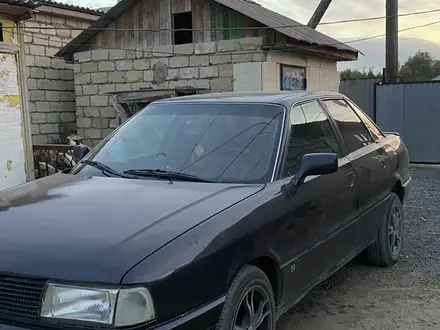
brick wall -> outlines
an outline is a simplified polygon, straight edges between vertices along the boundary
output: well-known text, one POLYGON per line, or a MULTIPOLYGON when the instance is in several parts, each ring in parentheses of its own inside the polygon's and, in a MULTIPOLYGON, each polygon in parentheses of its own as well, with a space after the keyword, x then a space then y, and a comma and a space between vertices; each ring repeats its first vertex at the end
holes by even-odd
POLYGON ((58 15, 47 13, 37 13, 35 17, 25 22, 24 37, 25 46, 27 83, 29 98, 29 107, 31 114, 33 144, 48 143, 64 143, 66 136, 72 133, 76 133, 76 124, 73 64, 68 64, 62 59, 53 57, 55 53, 63 46, 74 38, 81 31, 65 29, 67 27, 84 29, 90 25, 91 21, 74 17, 75 12, 72 12, 72 17, 58 15))
POLYGON ((75 79, 76 111, 78 134, 85 137, 84 143, 94 145, 113 131, 118 125, 114 108, 109 104, 109 95, 116 92, 133 91, 148 87, 154 89, 172 89, 186 87, 209 89, 214 92, 232 91, 234 84, 234 65, 251 62, 265 62, 267 53, 262 50, 262 38, 245 38, 244 39, 183 45, 155 47, 149 51, 131 51, 111 49, 93 50, 75 54, 75 79))

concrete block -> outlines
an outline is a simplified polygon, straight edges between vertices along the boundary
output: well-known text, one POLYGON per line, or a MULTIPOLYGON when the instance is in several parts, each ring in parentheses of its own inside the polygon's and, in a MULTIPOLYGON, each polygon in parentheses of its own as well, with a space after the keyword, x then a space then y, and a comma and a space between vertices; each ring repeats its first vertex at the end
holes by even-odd
POLYGON ((34 66, 35 64, 35 57, 30 55, 26 55, 25 58, 25 62, 27 66, 34 66))
POLYGON ((40 126, 40 133, 42 134, 46 134, 57 133, 58 131, 58 125, 54 124, 43 124, 41 125, 40 126))
POLYGON ((40 90, 48 90, 52 89, 52 87, 51 80, 43 79, 38 79, 37 82, 37 88, 40 90))
POLYGON ((45 47, 44 46, 31 44, 30 46, 29 44, 29 52, 31 55, 44 56, 46 55, 45 51, 45 47))
POLYGON ((174 80, 169 82, 169 88, 172 89, 180 88, 184 88, 188 86, 188 80, 174 80))
POLYGON ((190 65, 191 67, 198 66, 208 66, 209 64, 209 56, 207 55, 202 55, 198 56, 191 56, 190 59, 190 65))
POLYGON ((233 64, 223 64, 225 65, 220 65, 218 66, 219 70, 219 76, 222 77, 232 77, 233 75, 233 64))
POLYGON ((237 39, 233 39, 231 40, 220 40, 217 42, 218 52, 230 52, 237 51, 240 47, 239 40, 237 39))
POLYGON ((267 58, 266 53, 262 52, 258 53, 254 53, 253 56, 253 62, 265 62, 267 58))
POLYGON ((109 72, 108 75, 108 82, 111 83, 123 83, 127 81, 126 72, 109 72))
POLYGON ((78 106, 87 107, 85 106, 90 106, 90 96, 77 96, 76 99, 76 105, 78 106))
POLYGON ((169 69, 168 71, 167 80, 179 80, 180 76, 179 75, 179 69, 169 69))
POLYGON ((61 120, 61 113, 57 112, 53 113, 47 113, 47 123, 59 123, 61 120))
POLYGON ((102 72, 103 71, 114 71, 116 70, 116 66, 114 61, 102 61, 98 63, 98 70, 102 72))
POLYGON ((75 63, 74 66, 74 71, 75 75, 76 73, 80 73, 81 71, 81 65, 79 63, 75 63))
POLYGON ((87 62, 92 60, 91 51, 86 51, 82 52, 74 53, 74 60, 80 63, 87 62))
POLYGON ((126 55, 126 50, 112 49, 110 50, 109 51, 109 59, 112 60, 121 60, 126 58, 127 54, 126 55))
POLYGON ((170 60, 170 67, 173 68, 179 68, 188 67, 189 65, 189 57, 187 56, 179 56, 175 57, 171 57, 170 60))
MULTIPOLYGON (((108 79, 108 73, 106 72, 100 72, 96 73, 92 73, 91 76, 91 82, 95 84, 103 83, 107 83, 108 79)), ((75 76, 75 83, 77 78, 75 76)))
POLYGON ((219 68, 216 66, 212 66, 208 67, 202 67, 198 70, 200 70, 200 78, 207 78, 218 77, 219 75, 219 68))
POLYGON ((244 63, 253 62, 253 54, 251 53, 235 53, 237 54, 232 54, 232 63, 244 63))
POLYGON ((81 71, 84 73, 88 73, 97 72, 98 70, 98 66, 97 62, 86 62, 81 64, 81 71))
POLYGON ((100 107, 85 107, 84 110, 84 115, 85 117, 94 118, 99 118, 100 116, 100 107))
POLYGON ((201 43, 197 43, 194 45, 195 53, 195 54, 199 55, 200 54, 213 54, 217 52, 217 43, 215 42, 203 42, 201 43))
MULTIPOLYGON (((45 102, 46 101, 42 102, 36 102, 35 105, 35 111, 40 112, 47 112, 51 111, 51 109, 50 102, 45 102)), ((43 93, 44 95, 44 92, 40 92, 43 93)), ((45 96, 44 97, 45 99, 45 96)))
POLYGON ((251 37, 249 38, 244 38, 238 39, 240 45, 240 49, 244 50, 248 50, 261 49, 263 45, 263 38, 261 37, 251 37))
POLYGON ((262 74, 262 63, 255 62, 253 63, 242 63, 234 64, 234 82, 233 89, 235 92, 250 91, 260 91, 263 89, 262 74))
POLYGON ((67 64, 64 60, 65 59, 57 58, 52 58, 51 61, 51 67, 57 69, 63 69, 67 68, 68 65, 67 64))
POLYGON ((116 70, 122 71, 126 71, 133 70, 133 60, 119 60, 117 61, 116 62, 116 70))
POLYGON ((67 112, 65 113, 61 113, 60 117, 60 121, 63 122, 68 123, 72 122, 76 122, 76 117, 75 113, 71 112, 67 112))
POLYGON ((195 67, 190 67, 192 68, 187 68, 179 69, 179 75, 181 79, 188 79, 199 78, 199 68, 195 67))
POLYGON ((48 139, 46 135, 34 135, 33 134, 32 139, 33 144, 46 144, 48 143, 48 139))
POLYGON ((60 71, 55 69, 49 69, 45 70, 45 77, 48 79, 59 79, 60 77, 60 71))
POLYGON ((214 55, 210 56, 210 64, 216 65, 220 64, 224 64, 231 63, 232 58, 230 54, 226 55, 214 55))
POLYGON ((82 89, 84 95, 96 95, 98 92, 98 86, 96 85, 84 85, 82 89))
POLYGON ((180 45, 174 45, 174 52, 176 56, 186 55, 190 55, 194 53, 194 44, 184 44, 180 45))
POLYGON ((104 107, 108 106, 109 102, 109 97, 104 95, 94 95, 92 96, 91 97, 91 106, 95 106, 99 107, 104 106, 104 107))
POLYGON ((139 82, 143 80, 144 72, 142 71, 128 71, 126 75, 127 77, 127 82, 139 82))
POLYGON ((31 124, 31 133, 32 135, 39 134, 39 125, 37 124, 31 124))
POLYGON ((76 96, 81 96, 83 95, 82 86, 80 85, 75 85, 74 87, 74 91, 76 96))
POLYGON ((47 119, 46 113, 43 113, 38 112, 34 113, 31 113, 31 121, 33 124, 46 123, 47 119))
POLYGON ((30 100, 33 101, 44 101, 46 100, 46 96, 44 91, 34 90, 36 91, 30 91, 30 100))
POLYGON ((51 62, 50 58, 42 56, 36 56, 35 59, 35 66, 39 67, 43 67, 48 68, 46 67, 51 67, 51 62))
POLYGON ((132 89, 132 84, 128 83, 123 83, 125 84, 116 84, 115 87, 115 91, 118 92, 122 92, 131 91, 132 89))
POLYGON ((77 85, 81 85, 90 84, 91 82, 91 74, 89 73, 85 73, 81 74, 77 74, 75 77, 75 84, 77 85))
POLYGON ((112 118, 109 122, 109 128, 117 128, 119 125, 119 119, 117 118, 113 119, 112 118))
POLYGON ((92 50, 91 53, 91 59, 95 61, 109 60, 109 50, 107 49, 98 49, 96 50, 92 50))
POLYGON ((31 67, 30 70, 30 77, 33 78, 41 79, 45 78, 45 69, 37 67, 31 67))
POLYGON ((210 87, 210 80, 208 79, 190 79, 192 80, 188 80, 188 87, 195 88, 209 89, 210 87))
POLYGON ((91 127, 92 119, 90 118, 77 118, 77 126, 80 128, 89 128, 91 127))
POLYGON ((217 92, 228 92, 233 91, 233 87, 232 78, 218 78, 211 80, 211 90, 217 92))
POLYGON ((48 57, 52 57, 58 52, 59 48, 51 47, 46 47, 45 54, 48 57))
POLYGON ((104 85, 99 85, 99 94, 102 95, 110 93, 114 93, 116 89, 114 84, 108 84, 104 85))
POLYGON ((146 70, 148 71, 144 71, 144 81, 148 82, 153 81, 154 77, 154 73, 153 70, 146 70))
POLYGON ((101 117, 106 118, 114 118, 116 117, 116 113, 115 109, 111 106, 106 106, 108 107, 101 108, 100 111, 101 117))
POLYGON ((73 80, 74 78, 74 74, 72 70, 68 69, 69 70, 64 70, 60 71, 60 78, 63 80, 73 80))
POLYGON ((27 79, 26 81, 27 85, 27 88, 30 90, 37 89, 37 80, 35 79, 27 79))
POLYGON ((151 60, 142 58, 143 59, 135 59, 133 63, 133 66, 135 70, 145 70, 150 69, 150 61, 151 60))
POLYGON ((99 129, 105 128, 109 128, 109 121, 111 121, 107 118, 97 118, 92 120, 92 128, 101 128, 99 129))
POLYGON ((51 80, 51 88, 54 90, 65 91, 67 89, 66 82, 67 81, 57 80, 51 80))

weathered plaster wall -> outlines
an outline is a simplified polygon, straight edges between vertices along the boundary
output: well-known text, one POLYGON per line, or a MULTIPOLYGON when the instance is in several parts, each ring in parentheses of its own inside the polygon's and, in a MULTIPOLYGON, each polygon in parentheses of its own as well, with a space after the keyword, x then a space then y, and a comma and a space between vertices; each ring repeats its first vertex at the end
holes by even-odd
POLYGON ((340 77, 337 68, 337 62, 316 57, 297 54, 291 52, 273 51, 268 52, 267 60, 268 64, 265 67, 265 71, 264 76, 267 78, 264 82, 264 90, 271 91, 281 90, 280 89, 281 84, 280 77, 281 64, 282 64, 306 67, 307 85, 307 89, 310 91, 339 91, 340 77))
MULTIPOLYGON (((0 190, 2 190, 26 182, 25 157, 23 122, 20 100, 20 92, 18 74, 17 54, 0 53, 0 153, 0 190)), ((7 44, 17 44, 16 35, 11 29, 4 31, 4 42, 7 44)), ((5 26, 10 26, 14 25, 13 21, 5 19, 0 17, 0 22, 5 26)))
POLYGON ((76 110, 78 134, 85 137, 84 142, 90 145, 94 145, 114 130, 118 125, 115 111, 109 102, 109 94, 126 91, 135 91, 141 88, 164 89, 170 89, 190 87, 207 89, 213 92, 225 92, 234 90, 235 71, 239 69, 238 63, 256 63, 257 66, 266 60, 266 53, 262 49, 262 38, 244 38, 243 39, 182 45, 159 46, 153 48, 149 51, 131 51, 112 49, 105 49, 75 53, 75 78, 76 110))
POLYGON ((76 133, 75 97, 74 90, 73 64, 66 63, 63 59, 55 58, 54 54, 63 46, 69 42, 82 31, 66 29, 70 27, 84 29, 90 25, 94 16, 90 15, 82 17, 74 11, 63 10, 71 16, 60 15, 55 12, 50 12, 50 8, 45 7, 31 19, 25 22, 24 42, 25 42, 27 84, 29 92, 29 106, 31 115, 33 143, 37 144, 65 142, 65 137, 72 133, 76 133))

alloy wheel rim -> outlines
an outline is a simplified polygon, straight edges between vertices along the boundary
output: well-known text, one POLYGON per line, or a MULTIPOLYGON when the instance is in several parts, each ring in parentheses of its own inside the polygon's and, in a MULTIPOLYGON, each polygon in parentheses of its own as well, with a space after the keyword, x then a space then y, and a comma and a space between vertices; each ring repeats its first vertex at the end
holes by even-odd
POLYGON ((254 286, 247 290, 247 291, 240 301, 234 320, 234 325, 233 330, 273 330, 273 316, 269 297, 265 290, 258 286, 254 286))
POLYGON ((395 257, 399 255, 401 251, 402 243, 402 214, 400 210, 397 206, 393 206, 391 213, 388 231, 389 237, 389 245, 391 254, 395 257))

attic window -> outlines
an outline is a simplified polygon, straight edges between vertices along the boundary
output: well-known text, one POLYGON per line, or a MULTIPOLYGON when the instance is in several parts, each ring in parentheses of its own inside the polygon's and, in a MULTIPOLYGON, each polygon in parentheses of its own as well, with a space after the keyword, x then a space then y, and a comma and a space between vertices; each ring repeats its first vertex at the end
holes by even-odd
POLYGON ((0 23, 0 42, 3 42, 4 41, 3 32, 3 25, 4 24, 0 23))
POLYGON ((192 26, 192 12, 184 12, 182 13, 173 14, 174 26, 174 30, 186 29, 182 31, 174 31, 174 44, 178 45, 181 44, 188 44, 193 43, 192 26))

